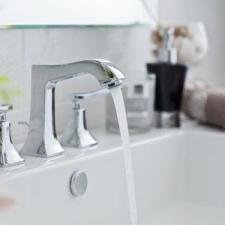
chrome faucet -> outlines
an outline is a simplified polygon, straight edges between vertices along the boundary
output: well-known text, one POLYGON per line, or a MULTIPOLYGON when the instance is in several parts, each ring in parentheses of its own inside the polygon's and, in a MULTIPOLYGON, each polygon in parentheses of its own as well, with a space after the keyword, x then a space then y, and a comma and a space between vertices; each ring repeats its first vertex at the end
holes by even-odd
POLYGON ((8 111, 12 110, 12 105, 6 104, 1 104, 0 107, 0 167, 6 167, 15 166, 19 165, 24 164, 24 160, 18 153, 13 145, 11 138, 11 125, 9 121, 7 119, 7 115, 8 111))
POLYGON ((82 107, 82 102, 86 99, 94 97, 94 96, 105 95, 109 93, 109 89, 102 89, 96 91, 85 93, 87 92, 81 93, 74 93, 70 94, 70 97, 74 104, 73 110, 74 114, 73 113, 73 118, 68 124, 65 129, 63 133, 61 142, 62 146, 64 146, 81 149, 92 149, 90 148, 98 145, 98 141, 94 138, 88 129, 86 119, 86 112, 85 108, 82 107))
POLYGON ((63 153, 64 151, 57 138, 55 124, 55 89, 57 83, 74 77, 86 74, 90 74, 96 77, 102 87, 105 88, 110 89, 122 84, 124 76, 121 72, 108 61, 100 59, 101 60, 86 60, 68 64, 60 65, 34 65, 32 68, 32 76, 31 99, 30 125, 27 139, 21 151, 22 154, 41 157, 52 157, 63 153))

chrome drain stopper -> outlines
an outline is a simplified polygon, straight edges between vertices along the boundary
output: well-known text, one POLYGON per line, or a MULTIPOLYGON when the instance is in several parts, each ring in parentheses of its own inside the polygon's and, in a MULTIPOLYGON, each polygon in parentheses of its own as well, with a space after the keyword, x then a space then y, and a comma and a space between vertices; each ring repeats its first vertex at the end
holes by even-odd
POLYGON ((85 172, 81 170, 75 170, 71 176, 70 181, 70 189, 71 193, 74 197, 78 197, 83 195, 86 192, 88 184, 87 176, 85 172))

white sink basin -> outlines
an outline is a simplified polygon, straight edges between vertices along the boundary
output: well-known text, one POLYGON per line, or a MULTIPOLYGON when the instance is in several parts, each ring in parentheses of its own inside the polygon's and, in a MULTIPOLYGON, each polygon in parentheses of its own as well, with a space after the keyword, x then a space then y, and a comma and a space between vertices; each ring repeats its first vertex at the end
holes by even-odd
MULTIPOLYGON (((27 158, 27 163, 25 167, 15 171, 1 171, 2 178, 5 182, 7 189, 16 200, 16 204, 9 212, 0 212, 0 225, 89 225, 130 225, 129 207, 122 149, 120 145, 120 138, 116 135, 104 135, 100 132, 97 136, 101 145, 94 151, 81 154, 68 148, 64 157, 49 161, 43 159, 27 158), (77 168, 85 171, 88 177, 88 189, 84 195, 76 198, 71 195, 69 187, 70 176, 77 168)), ((225 133, 216 131, 208 130, 193 126, 179 130, 156 130, 147 134, 134 136, 132 139, 133 169, 135 181, 139 225, 225 225, 225 180, 224 176, 225 166, 225 133)))
POLYGON ((133 149, 134 167, 137 201, 140 225, 225 225, 225 180, 224 176, 225 166, 225 135, 223 132, 203 131, 194 128, 179 132, 153 140, 148 143, 138 146, 133 149))

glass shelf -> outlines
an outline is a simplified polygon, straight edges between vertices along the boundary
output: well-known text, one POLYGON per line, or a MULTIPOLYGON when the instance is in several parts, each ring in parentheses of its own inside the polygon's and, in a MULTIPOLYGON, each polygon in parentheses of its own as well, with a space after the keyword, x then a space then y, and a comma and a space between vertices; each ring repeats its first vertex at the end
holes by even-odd
POLYGON ((88 27, 96 26, 100 27, 115 26, 130 26, 138 24, 148 24, 152 22, 150 17, 142 0, 9 0, 0 0, 0 29, 25 29, 54 28, 79 27, 83 26, 88 27))

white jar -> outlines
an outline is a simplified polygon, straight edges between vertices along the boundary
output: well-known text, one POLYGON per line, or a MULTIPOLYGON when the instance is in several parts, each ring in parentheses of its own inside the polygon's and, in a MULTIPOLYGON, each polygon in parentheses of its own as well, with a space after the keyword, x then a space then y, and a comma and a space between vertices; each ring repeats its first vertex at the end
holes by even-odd
MULTIPOLYGON (((154 113, 153 107, 154 103, 155 89, 155 79, 154 75, 143 81, 131 81, 124 85, 122 89, 126 110, 128 125, 129 130, 131 134, 146 132, 150 130, 152 126, 154 113)), ((110 95, 106 98, 106 108, 107 106, 106 115, 106 127, 108 131, 115 133, 119 133, 119 128, 117 118, 113 101, 110 95)))

